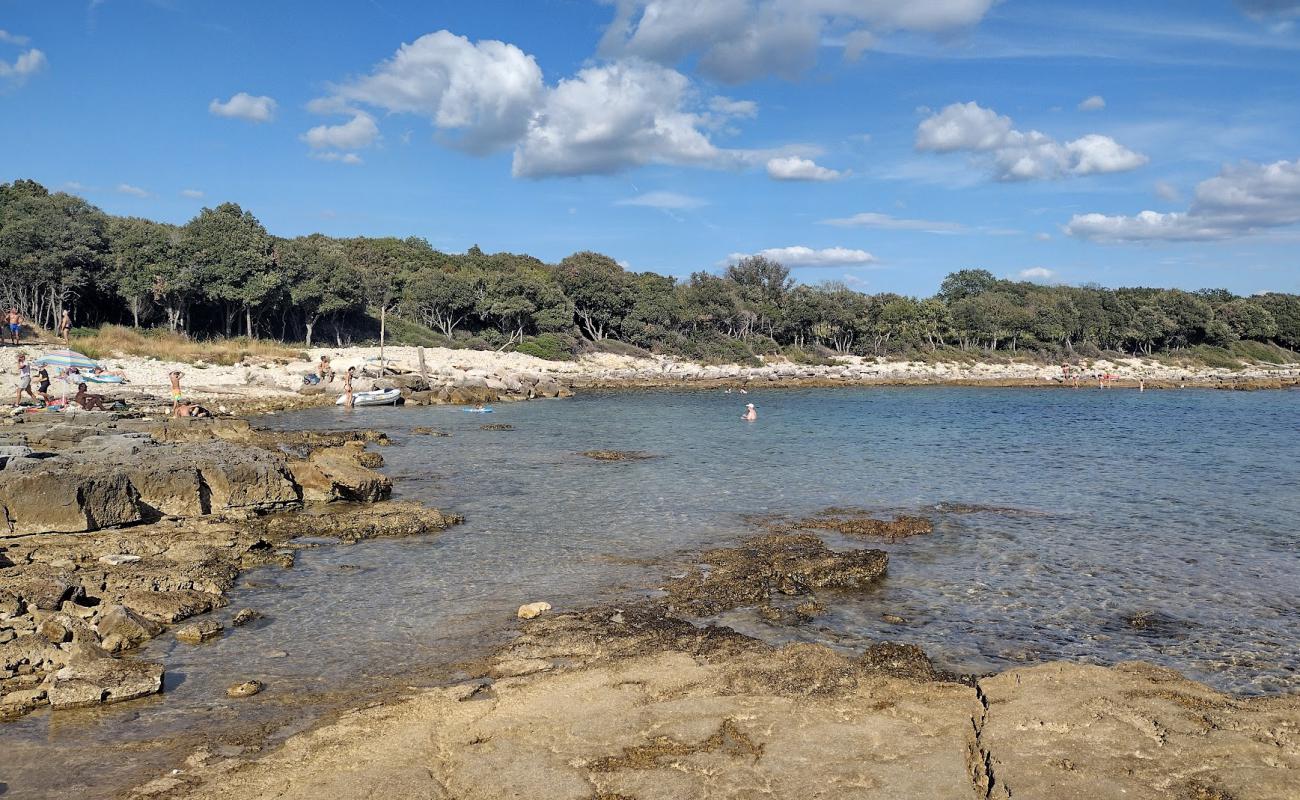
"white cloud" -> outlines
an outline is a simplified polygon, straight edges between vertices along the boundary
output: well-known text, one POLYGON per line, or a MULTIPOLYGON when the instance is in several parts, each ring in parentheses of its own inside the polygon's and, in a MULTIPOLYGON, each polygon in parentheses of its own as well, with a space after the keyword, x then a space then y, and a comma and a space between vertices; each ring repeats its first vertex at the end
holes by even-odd
POLYGON ((378 126, 370 115, 364 112, 356 112, 349 122, 336 125, 321 125, 312 128, 300 137, 312 148, 317 150, 331 148, 342 150, 368 147, 373 144, 379 134, 378 126))
POLYGON ((311 153, 310 156, 315 159, 330 162, 335 162, 350 165, 359 165, 365 162, 358 154, 350 152, 346 153, 335 151, 321 151, 311 153))
POLYGON ((3 29, 0 29, 0 43, 5 43, 20 46, 25 46, 30 42, 29 37, 11 33, 3 29))
POLYGON ((244 92, 238 92, 225 102, 213 98, 209 105, 209 112, 215 115, 230 118, 237 118, 256 123, 269 122, 274 119, 278 104, 274 99, 268 96, 254 96, 244 92))
POLYGON ((1147 210, 1131 216, 1092 213, 1074 216, 1064 228, 1069 235, 1101 242, 1170 241, 1190 241, 1235 238, 1267 229, 1300 224, 1300 159, 1263 165, 1247 162, 1224 168, 1219 175, 1201 182, 1187 211, 1164 213, 1147 210))
POLYGON ((1042 267, 1035 267, 1022 270, 1017 275, 1023 280, 1041 282, 1050 281, 1056 277, 1056 273, 1052 270, 1042 267))
POLYGON ((150 193, 145 189, 125 183, 121 183, 117 185, 116 190, 119 193, 141 198, 149 197, 150 193))
POLYGON ((670 66, 695 55, 704 74, 733 84, 772 74, 794 79, 816 62, 818 48, 836 41, 849 59, 856 58, 881 35, 896 31, 944 32, 978 23, 997 0, 910 0, 904 3, 893 0, 708 0, 611 0, 618 10, 601 43, 601 53, 615 57, 638 57, 670 66))
POLYGON ((0 59, 0 81, 5 81, 14 86, 22 85, 31 76, 45 68, 48 62, 44 54, 41 50, 33 48, 21 53, 12 64, 0 59))
POLYGON ((965 231, 967 227, 959 223, 914 219, 899 218, 886 214, 874 212, 863 212, 849 217, 824 220, 820 223, 840 227, 858 227, 887 230, 906 230, 937 234, 953 234, 965 231))
POLYGON ((1300 18, 1300 3, 1295 0, 1236 0, 1236 4, 1248 15, 1256 19, 1265 19, 1269 17, 1300 18))
POLYGON ((626 168, 648 164, 668 164, 718 167, 741 166, 751 158, 748 154, 716 147, 702 130, 710 117, 693 109, 695 94, 687 77, 675 71, 654 64, 632 61, 586 68, 570 79, 562 80, 547 96, 514 153, 513 175, 528 178, 614 173, 626 168))
POLYGON ((766 168, 768 176, 775 180, 784 181, 812 181, 819 182, 832 181, 843 177, 844 173, 818 165, 813 160, 794 156, 772 158, 766 162, 766 168))
POLYGON ((1177 188, 1171 184, 1165 181, 1156 181, 1154 185, 1154 190, 1157 196, 1166 201, 1171 202, 1177 202, 1181 200, 1181 194, 1177 188))
POLYGON ((992 162, 995 176, 1000 181, 1026 181, 1128 171, 1147 163, 1148 158, 1121 145, 1106 135, 1090 134, 1062 143, 1036 130, 1024 132, 1015 129, 1012 120, 974 102, 952 104, 922 121, 917 128, 916 150, 943 153, 968 152, 988 155, 992 162))
POLYGON ((192 188, 189 188, 181 190, 180 194, 184 197, 191 199, 200 199, 204 197, 204 191, 192 188))
POLYGON ((1051 234, 1044 232, 1040 232, 1035 235, 1035 239, 1039 241, 1050 241, 1052 238, 1051 234))
POLYGON ((787 247, 766 249, 754 254, 732 253, 728 258, 728 262, 735 262, 752 255, 759 255, 779 262, 789 267, 834 267, 871 264, 878 260, 871 254, 864 250, 839 247, 815 249, 804 246, 787 247))
POLYGON ((1097 111, 1106 108, 1106 103, 1103 97, 1099 95, 1093 95, 1080 102, 1077 107, 1079 111, 1097 111))
POLYGON ((450 143, 479 155, 512 145, 524 134, 545 90, 541 71, 534 58, 513 45, 491 39, 473 43, 466 38, 440 29, 401 46, 392 58, 380 64, 367 76, 332 87, 331 95, 314 102, 310 108, 315 111, 340 111, 352 104, 370 105, 393 113, 410 113, 427 117, 439 130, 458 134, 450 143))
POLYGON ((707 201, 699 198, 668 191, 653 191, 616 201, 614 205, 625 206, 638 206, 661 209, 677 210, 695 208, 706 205, 707 201))
POLYGON ((709 100, 709 108, 716 113, 726 117, 737 117, 752 118, 756 116, 758 111, 758 106, 756 102, 751 100, 737 100, 722 96, 715 96, 709 100))

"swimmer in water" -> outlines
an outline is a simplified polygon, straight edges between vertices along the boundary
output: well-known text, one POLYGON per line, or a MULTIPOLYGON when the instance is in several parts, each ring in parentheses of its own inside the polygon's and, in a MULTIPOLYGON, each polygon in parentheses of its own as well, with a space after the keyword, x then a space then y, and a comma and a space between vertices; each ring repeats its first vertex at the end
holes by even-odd
POLYGON ((757 419, 757 415, 755 407, 753 403, 749 403, 746 407, 746 411, 742 416, 742 420, 750 421, 754 421, 757 419))

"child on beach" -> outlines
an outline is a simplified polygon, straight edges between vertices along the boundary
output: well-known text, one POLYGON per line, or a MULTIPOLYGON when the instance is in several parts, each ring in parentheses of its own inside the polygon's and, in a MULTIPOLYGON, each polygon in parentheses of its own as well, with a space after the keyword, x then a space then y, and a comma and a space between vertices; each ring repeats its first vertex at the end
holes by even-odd
POLYGON ((175 414, 182 398, 182 393, 180 385, 180 380, 182 376, 182 371, 172 371, 169 375, 171 386, 171 391, 173 403, 172 409, 172 413, 175 414))
POLYGON ((37 390, 46 404, 50 402, 48 391, 50 387, 50 377, 47 368, 42 364, 37 374, 38 384, 37 390))

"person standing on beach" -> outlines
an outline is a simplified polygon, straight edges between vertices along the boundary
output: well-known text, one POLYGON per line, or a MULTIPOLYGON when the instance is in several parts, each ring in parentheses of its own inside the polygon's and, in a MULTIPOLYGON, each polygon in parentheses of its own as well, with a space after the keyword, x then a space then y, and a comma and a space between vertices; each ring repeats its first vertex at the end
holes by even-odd
POLYGON ((6 321, 8 326, 8 330, 13 346, 19 346, 19 336, 22 325, 22 317, 16 307, 11 307, 6 314, 6 321))
POLYGON ((41 396, 43 401, 47 404, 50 402, 48 391, 50 387, 50 377, 46 366, 42 364, 37 374, 38 384, 37 391, 41 396))
POLYGON ((175 414, 177 408, 182 398, 182 392, 180 382, 182 375, 181 371, 177 370, 169 373, 173 405, 172 408, 172 413, 175 414))
POLYGON ((63 309, 62 316, 59 327, 59 333, 65 343, 65 347, 70 346, 70 332, 72 325, 70 313, 67 309, 63 309))
POLYGON ((19 374, 19 380, 16 395, 15 405, 20 405, 22 400, 22 396, 25 391, 31 399, 35 400, 36 397, 31 388, 31 366, 27 363, 25 354, 20 353, 17 357, 17 361, 19 374))
POLYGON ((742 416, 742 420, 749 421, 757 421, 757 415, 754 403, 748 403, 746 406, 746 411, 742 416))
POLYGON ((355 368, 350 366, 344 376, 344 408, 351 409, 354 407, 353 380, 355 368))

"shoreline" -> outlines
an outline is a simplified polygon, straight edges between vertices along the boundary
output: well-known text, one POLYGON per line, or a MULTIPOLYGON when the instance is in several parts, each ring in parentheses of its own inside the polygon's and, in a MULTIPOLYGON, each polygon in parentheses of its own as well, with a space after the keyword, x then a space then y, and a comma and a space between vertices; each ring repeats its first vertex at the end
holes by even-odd
MULTIPOLYGON (((833 365, 810 366, 775 358, 761 366, 706 365, 659 356, 649 358, 606 354, 587 354, 573 361, 548 361, 516 353, 395 346, 385 349, 385 356, 398 374, 358 377, 354 382, 358 391, 372 387, 400 389, 406 403, 415 405, 488 403, 569 396, 574 391, 638 389, 716 390, 808 388, 903 387, 1054 388, 1099 389, 1096 375, 1111 375, 1107 390, 1207 388, 1226 390, 1286 389, 1300 386, 1300 364, 1256 365, 1239 369, 1174 367, 1151 359, 1092 360, 1083 370, 1094 377, 1065 378, 1059 365, 1024 362, 940 362, 932 364, 851 356, 839 357, 833 365)), ((91 390, 151 414, 168 414, 171 402, 167 374, 175 368, 183 371, 182 387, 186 401, 208 403, 217 414, 259 413, 330 404, 342 392, 341 379, 311 387, 303 383, 303 375, 314 372, 318 355, 329 355, 335 371, 375 363, 378 347, 312 348, 310 359, 271 361, 255 358, 232 366, 175 363, 136 357, 108 357, 101 362, 128 375, 126 384, 95 384, 91 390)), ((41 352, 35 342, 23 348, 0 348, 0 383, 6 391, 0 403, 11 408, 18 351, 41 352)), ((50 395, 57 397, 62 384, 55 382, 50 395)))

